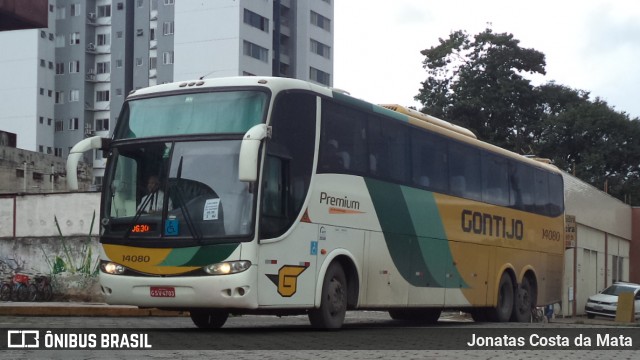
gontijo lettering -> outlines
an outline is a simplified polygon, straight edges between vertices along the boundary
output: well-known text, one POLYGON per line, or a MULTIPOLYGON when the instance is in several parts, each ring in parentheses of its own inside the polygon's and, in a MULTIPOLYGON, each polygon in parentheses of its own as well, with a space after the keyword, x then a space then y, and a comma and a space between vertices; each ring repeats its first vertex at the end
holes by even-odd
POLYGON ((522 240, 524 232, 524 224, 522 220, 513 218, 509 219, 502 216, 468 210, 464 209, 461 214, 461 227, 464 232, 490 236, 507 239, 513 239, 522 240))

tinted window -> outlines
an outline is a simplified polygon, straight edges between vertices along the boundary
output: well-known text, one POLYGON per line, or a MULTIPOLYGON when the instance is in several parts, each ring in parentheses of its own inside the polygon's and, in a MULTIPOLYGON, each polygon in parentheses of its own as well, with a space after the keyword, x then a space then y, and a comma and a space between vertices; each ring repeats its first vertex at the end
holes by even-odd
POLYGON ((448 191, 448 181, 447 150, 446 141, 439 136, 429 133, 415 130, 411 132, 413 168, 412 169, 412 181, 414 185, 440 192, 444 192, 448 191))
POLYGON ((449 165, 450 187, 450 193, 453 195, 481 201, 480 151, 479 150, 456 142, 449 142, 449 165))
POLYGON ((534 183, 535 193, 535 212, 540 214, 547 215, 547 210, 549 203, 549 195, 548 174, 540 169, 534 169, 534 177, 535 185, 534 183))
POLYGON ((520 163, 512 162, 510 165, 509 175, 510 173, 510 206, 517 209, 530 212, 535 210, 534 181, 534 171, 533 167, 520 163))
POLYGON ((334 103, 329 100, 325 99, 322 106, 322 133, 321 138, 318 168, 318 172, 350 173, 361 174, 366 172, 368 168, 366 134, 365 115, 361 112, 351 108, 334 103))
POLYGON ((564 201, 563 180, 561 175, 555 174, 549 174, 549 205, 548 214, 551 216, 558 216, 563 212, 564 208, 564 201))
POLYGON ((485 202, 498 205, 505 206, 509 205, 509 196, 508 162, 505 158, 489 153, 483 153, 482 160, 482 181, 483 185, 482 192, 482 200, 485 202))
POLYGON ((369 121, 369 149, 371 153, 371 171, 372 175, 384 179, 388 179, 400 182, 409 182, 409 165, 410 158, 408 136, 408 127, 403 124, 396 121, 384 121, 380 118, 372 116, 369 121))

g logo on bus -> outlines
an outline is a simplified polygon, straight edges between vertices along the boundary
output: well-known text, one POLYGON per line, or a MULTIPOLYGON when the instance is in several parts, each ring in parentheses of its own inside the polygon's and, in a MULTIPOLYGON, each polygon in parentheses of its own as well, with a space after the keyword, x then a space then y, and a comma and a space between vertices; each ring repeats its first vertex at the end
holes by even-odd
POLYGON ((277 287, 277 292, 283 297, 291 297, 296 293, 297 289, 297 279, 300 274, 306 270, 306 266, 286 265, 279 269, 278 274, 265 274, 277 287))

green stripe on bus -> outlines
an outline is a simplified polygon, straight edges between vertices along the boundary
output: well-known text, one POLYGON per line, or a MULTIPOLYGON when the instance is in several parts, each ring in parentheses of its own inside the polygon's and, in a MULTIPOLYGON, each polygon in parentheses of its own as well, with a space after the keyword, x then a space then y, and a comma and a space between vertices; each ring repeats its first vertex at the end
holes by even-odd
POLYGON ((220 244, 216 245, 182 248, 174 248, 160 265, 161 266, 203 266, 223 261, 227 259, 240 244, 220 244))
POLYGON ((413 286, 424 287, 458 287, 462 284, 467 287, 453 264, 452 256, 433 194, 427 191, 410 188, 371 179, 365 179, 366 184, 373 202, 388 250, 395 265, 403 278, 413 286))

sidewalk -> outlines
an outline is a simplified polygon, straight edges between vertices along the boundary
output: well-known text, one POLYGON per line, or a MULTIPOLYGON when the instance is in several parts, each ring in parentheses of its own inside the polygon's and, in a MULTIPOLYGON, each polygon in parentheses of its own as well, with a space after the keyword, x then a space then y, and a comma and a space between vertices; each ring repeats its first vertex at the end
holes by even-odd
POLYGON ((113 305, 102 303, 72 302, 0 302, 0 316, 100 316, 123 317, 162 316, 169 317, 184 316, 188 316, 187 312, 170 311, 155 309, 141 309, 135 306, 113 305))

